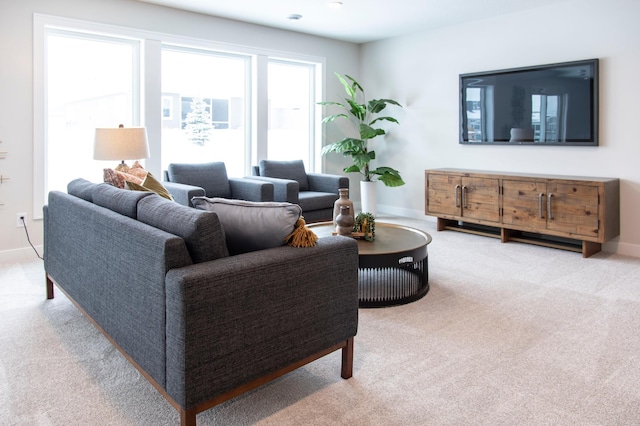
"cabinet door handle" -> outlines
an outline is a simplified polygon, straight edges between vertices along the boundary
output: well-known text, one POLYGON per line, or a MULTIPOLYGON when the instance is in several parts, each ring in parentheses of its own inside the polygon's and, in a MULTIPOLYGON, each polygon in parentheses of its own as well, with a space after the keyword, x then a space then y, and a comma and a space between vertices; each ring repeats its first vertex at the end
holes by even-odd
POLYGON ((466 198, 466 194, 467 188, 466 186, 462 186, 462 191, 461 189, 462 197, 462 205, 463 209, 466 208, 467 208, 466 198))
POLYGON ((553 193, 549 193, 548 195, 547 212, 548 220, 553 220, 552 209, 552 203, 553 193))
POLYGON ((460 206, 460 185, 456 185, 455 188, 455 207, 459 208, 460 206))
POLYGON ((543 203, 544 193, 540 193, 539 196, 539 216, 540 218, 544 218, 543 207, 543 203))

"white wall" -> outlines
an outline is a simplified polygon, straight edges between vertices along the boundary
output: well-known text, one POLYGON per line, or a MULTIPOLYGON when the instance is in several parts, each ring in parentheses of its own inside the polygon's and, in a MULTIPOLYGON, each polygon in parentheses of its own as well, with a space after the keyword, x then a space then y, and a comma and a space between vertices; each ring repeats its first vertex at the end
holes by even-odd
POLYGON ((430 168, 445 167, 621 178, 621 236, 605 246, 606 250, 640 257, 640 136, 640 91, 638 85, 640 66, 640 0, 574 0, 522 12, 363 45, 360 82, 370 91, 368 96, 394 98, 406 107, 394 115, 402 122, 393 131, 388 142, 378 143, 376 149, 380 162, 400 170, 408 185, 398 188, 379 187, 380 209, 390 212, 424 217, 424 170, 430 168), (458 144, 458 74, 473 72, 585 59, 600 58, 600 147, 474 146, 458 144))
MULTIPOLYGON (((32 220, 34 175, 33 162, 33 17, 35 13, 115 25, 162 33, 277 51, 301 54, 326 58, 326 74, 331 75, 336 71, 357 74, 359 63, 359 46, 351 43, 341 42, 191 13, 130 0, 22 0, 18 1, 3 1, 0 5, 0 125, 0 152, 5 151, 9 153, 7 159, 0 159, 0 174, 11 179, 0 186, 0 218, 0 261, 18 258, 25 255, 33 256, 23 229, 16 228, 16 213, 28 212, 28 227, 32 242, 37 245, 42 245, 42 220, 32 220)), ((328 78, 327 92, 334 92, 339 88, 335 79, 328 78)))

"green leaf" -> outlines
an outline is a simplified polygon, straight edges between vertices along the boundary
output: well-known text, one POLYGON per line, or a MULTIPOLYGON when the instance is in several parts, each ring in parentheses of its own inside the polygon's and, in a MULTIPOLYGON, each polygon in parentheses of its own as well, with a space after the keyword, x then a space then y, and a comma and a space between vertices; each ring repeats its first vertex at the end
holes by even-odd
POLYGON ((380 121, 387 121, 399 124, 399 122, 394 118, 385 116, 383 117, 379 117, 371 121, 370 125, 373 125, 375 122, 380 121))
POLYGON ((348 99, 346 99, 350 106, 351 106, 351 111, 350 109, 351 114, 359 120, 361 121, 365 119, 366 115, 366 109, 365 105, 361 104, 359 104, 355 101, 348 99))
POLYGON ((364 93, 364 90, 360 84, 352 77, 348 75, 344 75, 352 82, 352 88, 354 89, 354 93, 356 88, 360 90, 360 92, 364 93))
POLYGON ((324 102, 317 102, 318 105, 334 105, 339 106, 346 109, 345 105, 341 103, 337 102, 326 101, 324 102))
POLYGON ((405 183, 400 176, 399 172, 395 169, 388 167, 379 167, 369 173, 377 175, 379 180, 383 182, 386 186, 393 187, 401 186, 405 184, 405 183))
POLYGON ((345 168, 342 170, 346 173, 350 173, 354 172, 361 173, 360 167, 359 169, 356 165, 352 165, 350 166, 345 168))
POLYGON ((380 99, 376 100, 373 100, 369 101, 368 105, 368 109, 372 114, 378 113, 384 109, 388 105, 386 104, 391 104, 396 105, 401 107, 401 106, 398 102, 388 99, 380 99))
POLYGON ((380 135, 384 135, 385 131, 382 129, 375 129, 366 124, 360 124, 359 129, 360 137, 364 140, 373 138, 380 135))
POLYGON ((322 123, 328 123, 333 121, 338 118, 342 117, 343 118, 349 119, 349 117, 345 114, 335 114, 325 117, 322 121, 322 123))
MULTIPOLYGON (((355 99, 356 95, 356 92, 354 87, 348 82, 339 74, 335 73, 341 83, 344 87, 346 91, 350 98, 355 99)), ((350 78, 349 76, 346 77, 350 78)))

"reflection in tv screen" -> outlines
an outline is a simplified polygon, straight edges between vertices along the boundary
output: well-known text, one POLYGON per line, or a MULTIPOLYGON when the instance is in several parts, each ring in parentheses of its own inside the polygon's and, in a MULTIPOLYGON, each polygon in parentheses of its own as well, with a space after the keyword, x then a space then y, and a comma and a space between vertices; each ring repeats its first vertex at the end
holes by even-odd
POLYGON ((460 144, 536 144, 569 145, 598 145, 598 59, 460 75, 460 144))

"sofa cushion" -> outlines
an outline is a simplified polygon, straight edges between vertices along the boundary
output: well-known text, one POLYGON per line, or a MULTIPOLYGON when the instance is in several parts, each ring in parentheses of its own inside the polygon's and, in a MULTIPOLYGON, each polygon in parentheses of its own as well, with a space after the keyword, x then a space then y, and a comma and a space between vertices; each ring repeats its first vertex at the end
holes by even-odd
POLYGON ((234 200, 219 198, 193 197, 192 203, 196 209, 216 212, 225 232, 227 244, 229 251, 232 255, 286 245, 285 238, 293 231, 302 211, 299 205, 289 203, 271 202, 256 202, 240 200, 234 200))
POLYGON ((186 164, 174 163, 170 164, 167 171, 170 182, 173 182, 195 186, 203 188, 207 197, 216 197, 231 198, 231 190, 224 162, 210 162, 212 163, 192 164, 186 164))
POLYGON ((299 184, 299 191, 309 191, 309 185, 303 161, 302 160, 286 161, 262 160, 259 164, 259 168, 260 176, 275 178, 288 179, 297 181, 299 184))
POLYGON ((109 184, 98 184, 93 188, 92 195, 93 203, 100 206, 129 217, 137 219, 137 205, 140 200, 153 194, 149 192, 135 192, 117 188, 109 184))
POLYGON ((70 182, 67 186, 67 190, 68 194, 72 195, 85 200, 86 201, 93 202, 92 196, 92 192, 94 188, 97 184, 86 180, 87 179, 79 178, 70 182))
POLYGON ((208 212, 198 210, 178 204, 156 195, 152 195, 141 200, 138 204, 138 220, 152 226, 183 238, 194 264, 229 256, 224 231, 217 216, 208 212))

